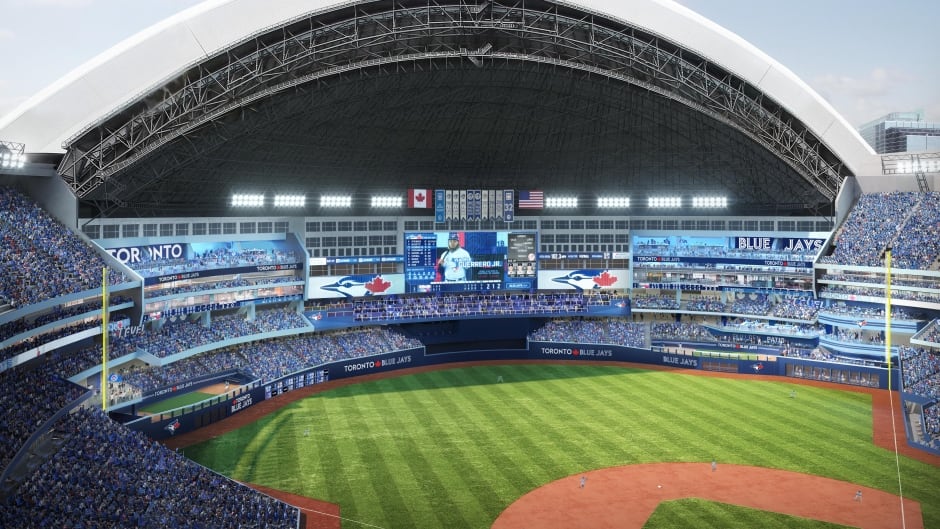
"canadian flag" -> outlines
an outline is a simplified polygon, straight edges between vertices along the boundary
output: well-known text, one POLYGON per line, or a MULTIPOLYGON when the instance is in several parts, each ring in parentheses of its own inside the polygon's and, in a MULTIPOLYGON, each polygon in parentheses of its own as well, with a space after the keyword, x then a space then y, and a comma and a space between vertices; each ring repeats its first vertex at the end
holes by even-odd
POLYGON ((409 189, 408 194, 408 208, 430 208, 432 204, 432 199, 430 191, 427 189, 409 189))

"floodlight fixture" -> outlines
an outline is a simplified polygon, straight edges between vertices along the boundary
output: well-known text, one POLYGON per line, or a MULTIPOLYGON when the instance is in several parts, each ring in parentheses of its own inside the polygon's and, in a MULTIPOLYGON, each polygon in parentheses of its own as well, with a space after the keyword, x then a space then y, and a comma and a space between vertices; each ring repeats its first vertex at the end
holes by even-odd
POLYGON ((578 208, 578 197, 546 197, 545 204, 547 208, 568 209, 578 208))
POLYGON ((403 205, 403 198, 400 196, 371 196, 371 207, 376 208, 401 208, 403 205))
POLYGON ((352 197, 350 196, 320 195, 320 207, 327 208, 347 208, 351 207, 352 197))
POLYGON ((597 208, 619 209, 630 208, 630 197, 598 197, 597 208))
POLYGON ((0 141, 0 168, 5 169, 22 169, 26 164, 25 144, 16 142, 4 141, 0 141))
POLYGON ((232 194, 231 205, 233 207, 262 207, 264 204, 265 198, 264 194, 232 194))
POLYGON ((682 203, 681 197, 671 196, 662 196, 658 197, 648 197, 648 208, 680 208, 682 203))
POLYGON ((306 199, 304 195, 275 195, 274 200, 274 207, 297 208, 303 208, 306 204, 306 199))
POLYGON ((692 202, 693 208, 727 208, 728 204, 728 200, 727 197, 715 196, 705 196, 703 197, 693 197, 692 202))

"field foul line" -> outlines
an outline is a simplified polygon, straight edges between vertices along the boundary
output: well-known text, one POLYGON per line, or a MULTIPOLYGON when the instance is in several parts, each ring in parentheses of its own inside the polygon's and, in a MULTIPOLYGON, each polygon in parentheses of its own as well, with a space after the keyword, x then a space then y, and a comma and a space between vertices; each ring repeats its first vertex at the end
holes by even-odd
POLYGON ((325 516, 336 518, 343 521, 346 521, 362 525, 379 529, 387 529, 383 527, 352 519, 313 509, 300 507, 301 510, 310 512, 325 516))

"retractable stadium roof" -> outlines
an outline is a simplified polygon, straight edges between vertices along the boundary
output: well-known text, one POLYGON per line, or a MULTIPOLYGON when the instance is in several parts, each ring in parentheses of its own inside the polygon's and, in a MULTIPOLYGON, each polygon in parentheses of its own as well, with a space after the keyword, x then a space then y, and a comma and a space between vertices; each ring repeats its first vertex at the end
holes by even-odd
POLYGON ((236 192, 400 194, 407 188, 488 189, 543 189, 552 194, 647 196, 673 194, 730 196, 735 214, 816 214, 829 209, 845 177, 857 174, 874 154, 845 120, 792 73, 738 37, 674 3, 663 0, 591 2, 453 0, 396 0, 347 2, 233 0, 204 3, 121 44, 51 88, 0 124, 2 136, 22 138, 31 151, 64 152, 58 171, 93 216, 179 216, 227 215, 229 195, 236 192))

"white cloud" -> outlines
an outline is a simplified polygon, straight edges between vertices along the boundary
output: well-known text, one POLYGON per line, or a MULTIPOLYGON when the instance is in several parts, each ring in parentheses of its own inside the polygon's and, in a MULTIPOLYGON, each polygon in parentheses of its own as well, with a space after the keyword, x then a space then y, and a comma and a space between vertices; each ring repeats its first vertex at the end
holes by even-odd
POLYGON ((925 81, 916 74, 896 69, 878 67, 870 70, 862 78, 849 75, 827 74, 814 79, 810 82, 814 89, 846 118, 854 127, 892 112, 909 111, 915 109, 917 104, 927 105, 929 97, 922 97, 917 92, 925 81))
POLYGON ((8 29, 4 28, 0 28, 0 41, 10 40, 14 39, 16 35, 13 30, 8 29))

